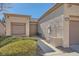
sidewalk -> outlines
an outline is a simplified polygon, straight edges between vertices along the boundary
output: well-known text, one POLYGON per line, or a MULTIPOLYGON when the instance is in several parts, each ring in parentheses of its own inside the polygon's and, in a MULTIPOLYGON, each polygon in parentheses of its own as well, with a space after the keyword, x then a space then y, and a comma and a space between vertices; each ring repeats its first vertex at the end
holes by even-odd
POLYGON ((60 50, 52 46, 46 42, 46 41, 39 37, 35 37, 37 40, 38 38, 38 42, 39 50, 41 51, 39 51, 42 55, 46 56, 44 55, 50 55, 53 54, 51 55, 55 54, 62 53, 60 50))
POLYGON ((42 54, 44 56, 79 56, 79 53, 75 52, 64 52, 61 50, 57 48, 56 48, 53 46, 47 43, 46 41, 39 37, 34 37, 38 40, 38 44, 39 48, 38 46, 40 54, 42 54))

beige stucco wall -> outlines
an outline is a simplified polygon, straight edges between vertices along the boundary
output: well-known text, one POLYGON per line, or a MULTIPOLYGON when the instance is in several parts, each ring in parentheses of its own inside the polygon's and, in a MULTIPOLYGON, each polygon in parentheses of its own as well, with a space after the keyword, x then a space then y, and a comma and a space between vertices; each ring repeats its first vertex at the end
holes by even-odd
POLYGON ((11 22, 15 22, 22 23, 26 23, 26 36, 29 36, 29 23, 30 17, 25 16, 27 17, 19 16, 11 16, 7 17, 7 14, 5 19, 7 20, 5 20, 6 26, 6 36, 10 36, 11 34, 11 22))
POLYGON ((66 9, 67 7, 66 12, 66 14, 71 15, 73 15, 78 16, 79 14, 79 5, 77 4, 73 4, 75 3, 71 4, 66 4, 66 9))
POLYGON ((69 19, 65 19, 65 18, 64 16, 64 20, 63 31, 63 47, 69 47, 69 19))
POLYGON ((52 12, 48 15, 39 21, 39 23, 45 22, 46 21, 51 20, 51 19, 61 15, 64 13, 64 6, 63 5, 55 10, 53 11, 55 12, 52 12))
MULTIPOLYGON (((62 36, 64 38, 62 39, 62 45, 63 47, 69 47, 69 21, 70 21, 70 15, 75 15, 75 16, 78 16, 79 15, 79 6, 75 4, 67 4, 67 3, 66 4, 62 4, 63 5, 53 11, 51 13, 46 16, 39 21, 39 25, 38 25, 38 31, 42 36, 45 37, 46 39, 50 39, 48 38, 49 36, 54 37, 58 36, 58 37, 61 37, 62 36), (55 28, 52 29, 52 31, 54 34, 52 34, 50 35, 47 33, 48 32, 48 28, 51 25, 53 27, 53 24, 56 24, 57 25, 58 23, 56 24, 56 20, 59 22, 60 21, 60 23, 62 23, 62 30, 57 32, 57 34, 53 30, 57 30, 55 28), (59 32, 61 33, 64 33, 61 36, 60 35, 58 35, 59 34, 59 32), (58 20, 60 20, 58 21, 58 20), (55 21, 54 21, 55 20, 55 21)), ((53 42, 51 41, 51 42, 53 42)), ((51 39, 52 40, 52 39, 51 39)), ((61 40, 60 40, 61 41, 61 40)), ((58 42, 57 43, 58 43, 58 42)))
POLYGON ((39 25, 38 29, 39 27, 38 32, 43 34, 41 30, 40 29, 40 25, 46 22, 50 22, 48 21, 51 20, 53 21, 53 17, 54 18, 63 14, 64 14, 64 6, 62 6, 47 16, 43 18, 39 21, 39 23, 38 27, 39 25))
POLYGON ((1 22, 0 24, 0 36, 4 36, 5 34, 5 27, 1 22))
POLYGON ((42 36, 46 38, 47 41, 48 41, 50 44, 54 46, 61 46, 63 43, 62 41, 63 41, 63 14, 64 14, 64 6, 62 5, 61 7, 57 8, 55 11, 51 13, 49 15, 41 19, 39 22, 39 25, 38 25, 38 31, 42 36), (51 33, 50 34, 48 33, 48 27, 50 26, 51 27, 51 33), (53 42, 57 42, 53 44, 53 42), (55 41, 56 40, 56 41, 55 41), (55 44, 55 45, 54 45, 55 44))

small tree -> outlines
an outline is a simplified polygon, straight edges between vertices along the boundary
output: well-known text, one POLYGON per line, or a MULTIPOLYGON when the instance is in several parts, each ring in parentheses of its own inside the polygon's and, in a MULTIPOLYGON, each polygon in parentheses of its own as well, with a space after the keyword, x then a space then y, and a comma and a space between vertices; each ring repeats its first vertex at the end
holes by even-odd
POLYGON ((11 3, 0 3, 0 13, 1 11, 5 11, 13 6, 12 5, 11 3))
POLYGON ((4 21, 4 17, 3 13, 7 11, 8 11, 9 8, 12 8, 12 5, 14 4, 10 3, 0 3, 0 16, 1 18, 0 19, 3 23, 4 21))

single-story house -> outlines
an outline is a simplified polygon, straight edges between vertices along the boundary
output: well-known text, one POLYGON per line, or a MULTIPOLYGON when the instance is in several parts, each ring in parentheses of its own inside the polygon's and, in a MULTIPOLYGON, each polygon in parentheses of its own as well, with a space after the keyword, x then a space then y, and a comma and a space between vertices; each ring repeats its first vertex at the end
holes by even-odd
POLYGON ((65 47, 70 47, 72 45, 79 44, 79 4, 77 3, 57 3, 59 4, 55 4, 54 7, 50 8, 43 16, 39 18, 38 25, 38 31, 41 36, 46 39, 47 42, 52 45, 56 47, 60 46, 65 47))
MULTIPOLYGON (((5 30, 3 30, 5 33, 6 36, 33 36, 37 34, 37 24, 38 24, 38 21, 36 21, 36 20, 31 18, 31 16, 28 15, 20 15, 20 14, 9 14, 9 13, 4 13, 4 16, 5 16, 5 22, 4 22, 6 24, 2 25, 2 24, 0 24, 0 32, 2 32, 2 30, 1 29, 5 28, 5 30), (2 25, 3 28, 1 28, 1 25, 2 25), (5 25, 5 26, 4 26, 5 25)), ((0 33, 0 34, 2 34, 0 33)))
POLYGON ((51 8, 41 17, 40 17, 38 21, 32 20, 31 16, 27 15, 11 14, 6 13, 4 14, 5 16, 5 24, 3 25, 2 26, 0 22, 0 32, 2 32, 1 28, 2 30, 2 28, 5 30, 3 30, 6 36, 33 36, 37 34, 38 34, 43 38, 50 44, 56 47, 60 46, 65 47, 70 47, 70 46, 75 44, 79 44, 79 4, 77 3, 58 3, 56 4, 51 8))

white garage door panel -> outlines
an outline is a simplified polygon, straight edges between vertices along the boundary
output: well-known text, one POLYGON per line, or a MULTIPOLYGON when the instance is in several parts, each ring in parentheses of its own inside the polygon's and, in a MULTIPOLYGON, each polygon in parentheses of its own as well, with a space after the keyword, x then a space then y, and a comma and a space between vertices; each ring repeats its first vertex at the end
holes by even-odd
POLYGON ((79 21, 70 21, 70 28, 69 35, 70 43, 71 45, 76 44, 78 44, 79 42, 79 21))

